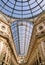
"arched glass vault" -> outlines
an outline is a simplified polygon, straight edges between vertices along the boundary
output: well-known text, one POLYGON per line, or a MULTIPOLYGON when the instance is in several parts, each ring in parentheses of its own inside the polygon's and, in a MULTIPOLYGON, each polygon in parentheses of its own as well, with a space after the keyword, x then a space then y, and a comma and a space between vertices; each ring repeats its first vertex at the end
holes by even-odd
POLYGON ((29 55, 27 58, 28 48, 30 51, 29 46, 31 42, 32 33, 34 24, 32 22, 31 23, 32 19, 34 20, 33 18, 37 16, 43 12, 45 11, 45 0, 0 0, 0 12, 1 12, 6 15, 8 16, 7 18, 6 16, 5 16, 7 20, 8 21, 10 22, 11 20, 12 21, 11 25, 11 29, 14 43, 16 50, 17 55, 16 58, 18 57, 17 62, 20 63, 24 63, 28 61, 28 59, 29 55), (27 18, 31 19, 31 20, 30 21, 26 21, 25 19, 29 19, 27 18), (18 21, 14 21, 14 23, 11 18, 15 18, 13 19, 18 21), (8 18, 9 16, 10 18, 10 21, 8 19, 8 18), (16 18, 17 18, 17 19, 16 20, 16 18), (17 20, 18 19, 20 20, 17 20), (21 59, 20 60, 20 58, 21 58, 21 59))
POLYGON ((0 11, 9 16, 13 18, 32 18, 36 16, 42 12, 45 11, 45 0, 12 0, 14 1, 10 0, 0 0, 0 11))
POLYGON ((28 22, 23 20, 19 21, 14 21, 11 25, 12 32, 15 45, 17 54, 19 56, 25 56, 27 54, 30 42, 32 33, 33 27, 33 23, 32 22, 28 22))

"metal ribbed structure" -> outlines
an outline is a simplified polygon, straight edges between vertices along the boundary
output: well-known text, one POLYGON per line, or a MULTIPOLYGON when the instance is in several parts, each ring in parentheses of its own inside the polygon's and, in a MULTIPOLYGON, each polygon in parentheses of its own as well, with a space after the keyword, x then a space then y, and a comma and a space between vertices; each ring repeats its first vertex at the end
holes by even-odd
POLYGON ((45 11, 45 0, 0 0, 0 11, 9 16, 13 18, 32 18, 36 16, 42 12, 45 11))

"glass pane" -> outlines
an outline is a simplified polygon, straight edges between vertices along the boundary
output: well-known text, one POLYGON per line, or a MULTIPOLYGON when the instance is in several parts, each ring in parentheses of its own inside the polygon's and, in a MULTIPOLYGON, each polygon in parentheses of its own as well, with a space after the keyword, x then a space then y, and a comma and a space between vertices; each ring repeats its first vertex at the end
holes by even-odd
POLYGON ((16 18, 32 18, 36 16, 44 11, 45 11, 45 0, 12 0, 14 1, 10 0, 0 0, 0 11, 1 11, 5 14, 11 17, 16 18))
POLYGON ((30 42, 32 33, 33 27, 33 23, 32 22, 20 21, 15 21, 17 22, 13 22, 11 25, 12 33, 14 41, 16 47, 17 55, 24 56, 27 54, 30 42))

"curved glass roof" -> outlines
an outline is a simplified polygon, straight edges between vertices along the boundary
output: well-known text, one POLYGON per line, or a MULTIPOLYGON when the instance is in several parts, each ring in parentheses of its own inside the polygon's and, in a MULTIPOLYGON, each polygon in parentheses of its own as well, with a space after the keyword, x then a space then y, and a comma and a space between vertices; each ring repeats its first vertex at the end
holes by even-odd
POLYGON ((11 26, 12 33, 15 45, 16 49, 17 55, 21 56, 25 56, 27 53, 29 46, 32 33, 33 25, 33 23, 32 22, 28 22, 24 21, 20 20, 22 21, 17 21, 12 23, 11 26))
POLYGON ((31 18, 36 16, 45 10, 45 0, 0 0, 0 11, 7 15, 11 16, 9 17, 18 18, 31 18))

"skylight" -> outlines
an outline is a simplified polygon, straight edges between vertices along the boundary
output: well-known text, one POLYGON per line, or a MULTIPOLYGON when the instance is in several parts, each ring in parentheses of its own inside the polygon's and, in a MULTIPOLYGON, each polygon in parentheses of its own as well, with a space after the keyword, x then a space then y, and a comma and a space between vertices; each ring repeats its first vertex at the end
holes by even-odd
POLYGON ((12 32, 15 45, 16 49, 17 55, 21 56, 25 56, 27 54, 30 42, 32 33, 33 25, 33 23, 32 22, 20 21, 15 21, 17 22, 13 22, 11 25, 12 32))
POLYGON ((7 15, 11 16, 9 17, 18 18, 32 18, 36 16, 42 12, 45 11, 45 0, 0 0, 0 11, 7 15))

